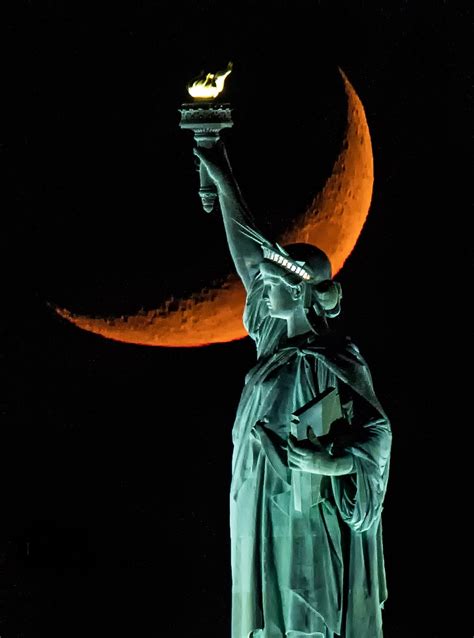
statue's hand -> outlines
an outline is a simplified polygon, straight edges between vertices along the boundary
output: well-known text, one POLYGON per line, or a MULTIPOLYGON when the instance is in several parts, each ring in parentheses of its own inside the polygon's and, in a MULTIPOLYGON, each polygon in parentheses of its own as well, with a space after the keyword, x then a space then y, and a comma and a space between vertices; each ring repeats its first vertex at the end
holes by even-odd
POLYGON ((300 471, 328 476, 338 476, 352 473, 353 469, 353 460, 352 455, 347 453, 340 456, 333 456, 326 447, 323 446, 309 427, 308 430, 308 440, 304 441, 300 441, 290 434, 288 441, 288 465, 291 469, 300 471))
POLYGON ((210 148, 202 147, 195 147, 193 150, 194 154, 205 167, 210 177, 215 182, 216 186, 221 192, 226 190, 232 188, 235 182, 230 164, 224 144, 222 140, 218 140, 215 145, 210 148))
POLYGON ((269 454, 273 457, 277 457, 280 463, 287 467, 287 446, 286 442, 278 436, 269 428, 264 425, 269 422, 264 419, 255 424, 250 434, 263 445, 262 446, 266 451, 269 454))

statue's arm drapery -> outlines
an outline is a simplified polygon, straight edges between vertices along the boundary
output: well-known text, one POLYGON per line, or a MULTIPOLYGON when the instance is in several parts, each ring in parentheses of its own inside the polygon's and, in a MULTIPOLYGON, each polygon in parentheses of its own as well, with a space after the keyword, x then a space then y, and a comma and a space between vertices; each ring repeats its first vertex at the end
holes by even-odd
POLYGON ((333 489, 337 505, 343 519, 354 531, 362 532, 368 530, 380 517, 387 484, 391 439, 390 428, 386 419, 381 418, 371 420, 365 424, 366 439, 347 447, 346 450, 352 454, 354 463, 354 474, 332 478, 333 489))
POLYGON ((392 438, 390 424, 374 393, 370 374, 367 366, 355 347, 351 348, 360 361, 355 372, 354 384, 349 387, 345 386, 353 396, 353 415, 350 427, 354 430, 354 439, 344 446, 344 450, 352 454, 354 462, 354 474, 331 478, 337 506, 344 521, 356 532, 367 531, 380 518, 387 485, 392 438))

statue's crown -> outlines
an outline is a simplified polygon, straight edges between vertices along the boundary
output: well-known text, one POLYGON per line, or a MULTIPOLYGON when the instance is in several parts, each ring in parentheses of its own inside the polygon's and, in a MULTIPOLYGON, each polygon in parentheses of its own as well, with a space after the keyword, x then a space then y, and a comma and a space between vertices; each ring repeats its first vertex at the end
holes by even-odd
POLYGON ((249 226, 242 224, 236 220, 233 221, 240 226, 242 233, 260 245, 262 249, 264 259, 273 262, 289 272, 299 277, 306 282, 311 283, 316 279, 307 267, 305 262, 292 259, 287 251, 277 243, 273 244, 254 229, 249 226))
POLYGON ((312 278, 308 271, 304 267, 306 262, 296 261, 292 260, 284 249, 277 244, 276 247, 278 250, 266 246, 262 246, 263 255, 265 259, 272 261, 279 265, 288 271, 300 277, 304 280, 310 282, 312 278))

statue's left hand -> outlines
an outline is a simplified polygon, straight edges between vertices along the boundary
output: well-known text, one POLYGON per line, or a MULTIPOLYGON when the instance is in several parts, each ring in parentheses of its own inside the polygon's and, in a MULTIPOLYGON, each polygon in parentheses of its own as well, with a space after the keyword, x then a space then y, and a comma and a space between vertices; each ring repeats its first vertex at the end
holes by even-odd
POLYGON ((308 441, 300 441, 290 434, 288 441, 288 465, 291 469, 300 471, 328 476, 338 476, 353 473, 353 459, 352 455, 348 453, 338 456, 331 455, 327 448, 322 445, 314 434, 310 431, 308 441))
POLYGON ((263 419, 256 423, 251 432, 251 435, 260 442, 272 447, 282 460, 286 460, 287 445, 285 441, 276 435, 271 428, 265 427, 266 423, 269 422, 265 419, 263 419))
POLYGON ((286 442, 275 434, 271 429, 263 425, 269 421, 262 419, 252 428, 251 435, 254 439, 260 443, 270 464, 283 481, 289 483, 289 472, 287 462, 287 447, 286 442))

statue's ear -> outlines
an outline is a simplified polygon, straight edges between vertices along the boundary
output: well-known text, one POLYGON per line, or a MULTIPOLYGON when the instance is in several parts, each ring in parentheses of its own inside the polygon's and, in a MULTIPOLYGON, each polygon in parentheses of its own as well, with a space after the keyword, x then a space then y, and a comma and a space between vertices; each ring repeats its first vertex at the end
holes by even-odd
POLYGON ((297 300, 301 298, 304 295, 306 286, 302 283, 295 286, 292 286, 291 291, 291 296, 293 300, 297 300))

